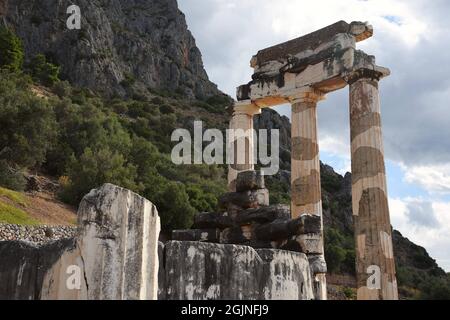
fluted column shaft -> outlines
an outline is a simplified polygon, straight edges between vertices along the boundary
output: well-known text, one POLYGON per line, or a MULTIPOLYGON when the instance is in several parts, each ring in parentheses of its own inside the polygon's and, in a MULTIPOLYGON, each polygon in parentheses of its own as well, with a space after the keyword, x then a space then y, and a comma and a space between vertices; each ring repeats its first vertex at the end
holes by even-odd
POLYGON ((385 300, 398 299, 397 286, 395 274, 395 265, 393 253, 392 236, 389 212, 383 147, 381 127, 380 104, 378 86, 378 80, 374 77, 368 77, 368 72, 364 72, 350 81, 350 116, 351 138, 352 186, 352 206, 355 229, 357 289, 357 299, 362 300, 385 300))
POLYGON ((233 151, 233 162, 229 165, 228 176, 228 188, 230 192, 236 192, 236 179, 239 172, 249 170, 253 170, 257 159, 254 159, 254 148, 253 119, 253 115, 261 113, 261 109, 250 101, 242 101, 235 103, 231 120, 229 126, 231 133, 229 137, 229 151, 233 151))
MULTIPOLYGON (((320 167, 317 126, 317 102, 325 97, 314 89, 307 89, 291 100, 292 104, 291 153, 291 214, 292 218, 297 218, 303 214, 312 214, 322 217, 321 185, 320 178, 320 167)), ((326 300, 327 296, 326 291, 326 278, 324 273, 314 275, 315 279, 315 290, 316 299, 321 300, 326 300)), ((314 254, 323 256, 323 227, 319 238, 315 235, 303 235, 299 237, 301 242, 308 243, 317 242, 314 254)))

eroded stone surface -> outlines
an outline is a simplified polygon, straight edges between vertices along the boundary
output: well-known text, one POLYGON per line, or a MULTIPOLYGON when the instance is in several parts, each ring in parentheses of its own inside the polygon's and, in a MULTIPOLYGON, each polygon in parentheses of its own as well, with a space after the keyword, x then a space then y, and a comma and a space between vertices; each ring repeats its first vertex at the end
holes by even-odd
POLYGON ((264 189, 265 187, 264 181, 264 177, 262 176, 261 171, 249 170, 250 171, 245 171, 241 172, 237 175, 236 186, 236 191, 239 192, 247 191, 249 190, 264 189))
POLYGON ((271 222, 275 220, 280 219, 286 220, 290 219, 290 207, 286 205, 273 205, 271 206, 263 207, 252 209, 248 209, 240 212, 236 215, 235 222, 239 224, 246 224, 255 222, 260 223, 264 223, 271 222))
POLYGON ((298 235, 305 234, 316 233, 321 234, 321 219, 319 216, 311 215, 303 215, 297 219, 287 220, 276 220, 271 223, 262 225, 255 228, 255 234, 258 239, 263 240, 277 240, 287 238, 298 235))
POLYGON ((254 208, 261 206, 269 206, 269 194, 267 189, 258 189, 256 190, 252 190, 241 192, 233 192, 227 193, 220 197, 219 202, 219 208, 226 210, 230 204, 237 206, 243 209, 254 208))
POLYGON ((166 244, 165 249, 166 262, 165 267, 167 299, 172 300, 184 299, 193 300, 218 299, 248 299, 252 300, 275 299, 287 299, 298 300, 313 299, 312 284, 308 260, 304 254, 277 250, 256 250, 247 246, 225 245, 208 243, 171 241, 166 244))
POLYGON ((186 230, 174 230, 172 233, 172 239, 180 241, 191 241, 212 242, 220 242, 220 229, 188 229, 186 230))
POLYGON ((204 212, 206 213, 199 213, 194 216, 194 220, 193 229, 204 229, 219 228, 221 229, 233 226, 233 221, 227 212, 221 213, 215 213, 217 212, 210 213, 204 212))
POLYGON ((34 300, 42 298, 41 292, 44 284, 44 279, 46 275, 53 266, 65 252, 74 252, 76 244, 74 239, 65 239, 50 243, 40 247, 31 243, 20 241, 0 241, 0 300, 34 300))

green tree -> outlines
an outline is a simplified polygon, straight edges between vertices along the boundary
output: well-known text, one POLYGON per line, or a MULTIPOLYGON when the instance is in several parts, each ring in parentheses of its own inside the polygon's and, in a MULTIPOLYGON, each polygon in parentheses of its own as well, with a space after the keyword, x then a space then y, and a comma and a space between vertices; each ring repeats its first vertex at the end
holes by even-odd
POLYGON ((11 167, 18 167, 22 168, 40 165, 45 159, 46 153, 54 145, 55 137, 56 125, 52 106, 45 100, 34 96, 29 90, 29 83, 21 77, 13 73, 6 71, 0 71, 0 158, 8 162, 11 167))
POLYGON ((344 262, 346 254, 345 250, 340 247, 341 246, 333 245, 334 244, 327 246, 325 249, 325 259, 327 262, 327 266, 330 272, 336 272, 340 271, 341 265, 344 262))
POLYGON ((193 217, 195 213, 195 209, 190 205, 189 198, 184 185, 170 180, 163 188, 154 203, 156 204, 159 213, 161 217, 162 227, 165 230, 181 229, 189 227, 192 225, 193 217))
POLYGON ((135 182, 136 178, 136 167, 131 164, 127 163, 122 155, 111 151, 107 148, 93 151, 92 149, 87 148, 79 159, 74 156, 72 156, 67 169, 67 173, 70 181, 68 185, 62 192, 61 196, 64 201, 76 205, 80 202, 83 196, 88 193, 91 189, 99 187, 105 183, 111 183, 137 192, 141 191, 139 187, 135 182))
POLYGON ((12 71, 17 71, 21 70, 23 63, 24 59, 24 55, 23 46, 21 39, 16 36, 14 32, 9 29, 4 27, 0 27, 0 67, 4 67, 12 71))
POLYGON ((26 182, 23 174, 20 170, 16 170, 9 165, 8 162, 3 159, 0 159, 0 186, 13 190, 19 191, 23 191, 26 184, 26 182))
POLYGON ((38 54, 33 58, 28 66, 29 73, 30 73, 34 80, 46 86, 50 87, 59 81, 60 67, 53 64, 47 61, 46 57, 42 54, 38 54))
POLYGON ((59 131, 58 142, 56 146, 48 155, 45 167, 51 173, 55 175, 62 175, 66 168, 71 154, 78 158, 83 154, 86 148, 93 150, 98 150, 107 147, 111 152, 124 155, 129 154, 131 143, 131 138, 116 116, 102 111, 103 105, 95 105, 92 100, 86 100, 82 105, 74 104, 68 98, 56 103, 55 109, 56 119, 58 123, 59 131))
POLYGON ((186 191, 189 197, 189 201, 192 207, 196 209, 196 211, 201 212, 210 212, 214 210, 217 204, 217 197, 213 194, 204 189, 198 184, 187 184, 186 191))

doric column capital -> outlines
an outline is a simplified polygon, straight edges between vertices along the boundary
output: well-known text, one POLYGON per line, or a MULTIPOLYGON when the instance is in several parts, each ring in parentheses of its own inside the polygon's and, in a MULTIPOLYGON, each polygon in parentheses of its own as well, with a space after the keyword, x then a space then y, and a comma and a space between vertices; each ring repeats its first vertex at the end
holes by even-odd
POLYGON ((244 100, 242 101, 238 101, 234 103, 233 108, 233 115, 245 114, 251 116, 255 115, 256 114, 261 114, 261 108, 255 104, 250 100, 244 100))
POLYGON ((354 71, 345 76, 344 79, 350 85, 361 79, 366 79, 379 82, 378 81, 381 79, 389 75, 390 73, 389 69, 378 67, 380 68, 374 69, 362 68, 354 71))
POLYGON ((288 97, 289 101, 293 104, 302 102, 317 103, 318 101, 325 100, 326 97, 324 93, 319 90, 313 88, 307 87, 296 90, 293 94, 288 97))

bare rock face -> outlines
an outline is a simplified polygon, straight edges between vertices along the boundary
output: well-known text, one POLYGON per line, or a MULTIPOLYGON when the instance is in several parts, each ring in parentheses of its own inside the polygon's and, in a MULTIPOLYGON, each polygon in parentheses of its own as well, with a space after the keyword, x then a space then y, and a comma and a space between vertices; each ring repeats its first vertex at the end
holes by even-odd
POLYGON ((201 54, 195 43, 194 39, 187 27, 184 15, 178 8, 176 0, 80 0, 76 2, 81 11, 81 30, 70 30, 65 26, 69 15, 65 12, 74 1, 64 0, 50 0, 37 2, 33 0, 9 0, 0 2, 0 20, 5 20, 8 26, 13 28, 23 40, 27 61, 37 54, 42 53, 61 66, 62 77, 77 86, 84 87, 109 95, 116 94, 125 94, 126 85, 133 83, 144 89, 148 87, 155 89, 179 89, 191 97, 204 97, 221 94, 216 85, 210 82, 203 66, 201 54))
POLYGON ((275 129, 279 130, 280 158, 280 168, 286 170, 290 170, 291 154, 291 124, 289 118, 285 116, 281 116, 278 112, 270 108, 263 108, 261 114, 253 116, 254 128, 259 135, 259 130, 264 129, 268 130, 268 145, 272 144, 271 143, 271 130, 275 129))
POLYGON ((305 254, 280 250, 264 249, 256 250, 247 246, 228 245, 207 243, 170 241, 165 245, 165 282, 166 288, 165 297, 169 300, 176 300, 180 299, 195 300, 217 299, 238 300, 246 299, 253 300, 308 300, 313 298, 311 274, 308 260, 305 254))

